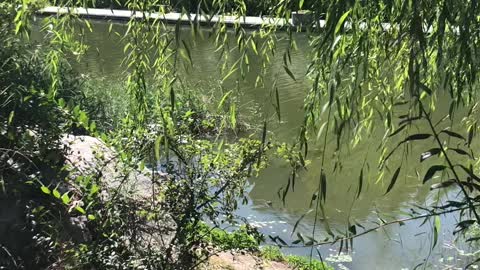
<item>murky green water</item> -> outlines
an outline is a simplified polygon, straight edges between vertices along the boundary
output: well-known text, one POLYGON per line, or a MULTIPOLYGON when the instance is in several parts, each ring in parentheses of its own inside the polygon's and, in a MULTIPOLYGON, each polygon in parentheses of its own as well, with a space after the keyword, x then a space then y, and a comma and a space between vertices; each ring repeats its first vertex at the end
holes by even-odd
MULTIPOLYGON (((429 193, 429 187, 421 185, 420 179, 414 174, 416 169, 422 176, 425 169, 417 161, 418 154, 426 148, 417 143, 412 151, 413 160, 407 166, 408 172, 400 177, 396 186, 388 195, 384 195, 390 175, 385 182, 376 182, 376 162, 379 154, 375 151, 384 134, 378 134, 365 139, 363 143, 354 149, 341 152, 342 168, 333 173, 333 149, 335 142, 332 138, 327 149, 328 190, 326 204, 326 213, 330 225, 334 230, 345 231, 348 219, 357 221, 368 228, 379 220, 377 213, 381 213, 384 219, 388 219, 385 215, 392 217, 401 217, 415 205, 424 205, 442 195, 429 193), (370 160, 372 165, 365 173, 365 184, 360 198, 355 199, 358 186, 358 177, 365 159, 370 160)), ((339 262, 333 263, 337 268, 360 269, 410 269, 427 259, 431 265, 426 269, 436 269, 440 265, 453 264, 465 258, 455 254, 449 246, 452 242, 451 230, 456 216, 442 216, 442 228, 441 245, 429 254, 432 238, 432 225, 428 222, 419 228, 420 222, 410 222, 403 226, 393 225, 380 230, 355 239, 353 251, 336 258, 339 262)), ((297 79, 296 83, 284 72, 282 54, 278 54, 268 69, 264 82, 268 87, 276 78, 281 102, 282 122, 278 124, 269 97, 269 88, 256 88, 254 83, 258 68, 254 66, 245 79, 237 83, 234 79, 223 85, 227 89, 239 88, 242 94, 240 110, 252 124, 260 124, 265 118, 270 119, 270 131, 277 139, 287 141, 294 140, 303 117, 302 105, 304 96, 311 82, 304 76, 309 62, 307 37, 299 33, 296 37, 299 50, 292 54, 293 63, 291 69, 297 79)), ((251 180, 250 203, 240 209, 239 213, 261 228, 262 232, 274 236, 278 235, 288 242, 297 238, 290 236, 293 226, 299 217, 308 209, 311 197, 318 184, 321 152, 318 144, 314 144, 309 158, 312 162, 308 171, 302 172, 296 183, 295 191, 287 195, 287 204, 283 205, 277 194, 278 189, 286 183, 290 171, 287 165, 278 161, 273 161, 272 165, 263 171, 259 177, 251 180)), ((121 62, 123 58, 123 46, 119 37, 108 31, 109 23, 96 21, 93 24, 94 32, 87 35, 85 42, 91 47, 85 59, 75 67, 81 72, 115 82, 124 77, 121 62)), ((189 30, 185 29, 182 36, 191 46, 194 68, 183 72, 183 79, 193 85, 207 85, 220 80, 218 60, 211 41, 192 36, 189 30)), ((305 235, 312 235, 313 216, 306 217, 298 227, 298 231, 305 235)), ((333 260, 339 249, 338 245, 324 246, 320 249, 324 259, 333 260)), ((310 248, 292 248, 285 252, 305 255, 310 253, 310 248)), ((123 24, 115 24, 113 30, 122 34, 126 28, 123 24)), ((320 222, 317 235, 326 233, 324 223, 320 222)), ((448 107, 441 101, 438 106, 440 111, 446 111, 448 107)), ((287 44, 279 42, 279 49, 287 44)), ((204 36, 208 37, 208 30, 204 30, 204 36)))

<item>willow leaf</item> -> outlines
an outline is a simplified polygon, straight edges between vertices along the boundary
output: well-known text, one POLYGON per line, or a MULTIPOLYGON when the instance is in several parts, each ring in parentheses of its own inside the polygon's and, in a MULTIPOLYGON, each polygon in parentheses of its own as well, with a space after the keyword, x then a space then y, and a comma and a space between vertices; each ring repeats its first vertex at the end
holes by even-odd
POLYGON ((351 10, 349 10, 343 14, 338 21, 335 28, 335 32, 333 33, 337 34, 340 30, 346 19, 351 12, 351 10))
POLYGON ((460 155, 464 155, 470 157, 472 156, 469 153, 462 149, 458 148, 449 148, 448 150, 454 151, 455 152, 460 155))
POLYGON ((289 68, 285 65, 283 66, 287 74, 295 81, 296 81, 296 78, 295 77, 289 68))
POLYGON ((363 185, 363 168, 362 168, 360 173, 359 180, 358 190, 357 195, 357 199, 358 199, 361 193, 363 185))
POLYGON ((466 141, 466 139, 461 135, 455 132, 448 130, 443 130, 439 133, 443 133, 448 135, 449 136, 453 137, 466 141))
POLYGON ((392 137, 399 133, 404 129, 405 129, 407 125, 403 125, 398 128, 398 129, 391 133, 388 137, 392 137))
POLYGON ((321 181, 321 198, 324 202, 326 201, 327 187, 327 181, 325 173, 324 173, 322 169, 320 181, 321 181))
POLYGON ((389 185, 385 194, 389 193, 391 191, 395 184, 398 178, 400 171, 401 167, 402 166, 398 167, 393 175, 389 185))
POLYGON ((276 111, 278 118, 279 122, 281 122, 281 112, 280 107, 279 94, 278 87, 275 88, 276 102, 276 111))
POLYGON ((432 248, 433 249, 436 245, 438 241, 438 235, 441 230, 441 222, 439 216, 437 216, 435 217, 434 226, 434 236, 432 248))
POLYGON ((310 209, 305 213, 295 222, 291 235, 292 236, 296 230, 298 226, 305 216, 312 212, 314 210, 310 209))
POLYGON ((446 169, 446 166, 442 165, 435 165, 431 167, 430 167, 425 175, 423 179, 423 183, 425 183, 429 180, 438 172, 442 171, 446 169))

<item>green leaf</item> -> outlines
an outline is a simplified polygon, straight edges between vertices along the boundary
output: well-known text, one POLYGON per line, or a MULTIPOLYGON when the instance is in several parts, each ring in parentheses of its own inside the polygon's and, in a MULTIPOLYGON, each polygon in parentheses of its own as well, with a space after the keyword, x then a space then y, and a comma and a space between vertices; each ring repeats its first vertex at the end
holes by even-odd
POLYGON ((467 142, 468 146, 470 146, 474 136, 474 132, 475 130, 474 126, 475 126, 477 125, 473 125, 469 127, 468 132, 468 138, 467 142))
POLYGON ((68 197, 68 192, 64 193, 61 197, 63 203, 67 205, 69 204, 71 200, 69 196, 68 197))
POLYGON ((293 241, 292 240, 292 245, 295 245, 300 243, 303 242, 302 239, 298 239, 293 241))
POLYGON ((461 135, 455 132, 448 130, 443 130, 439 133, 443 133, 448 135, 449 136, 453 137, 466 141, 466 139, 461 135))
POLYGON ((253 39, 249 40, 251 41, 251 47, 255 54, 258 55, 258 52, 257 47, 254 40, 253 39))
POLYGON ((184 40, 182 40, 182 42, 187 53, 188 59, 191 65, 193 65, 193 61, 189 46, 188 46, 184 40))
POLYGON ((338 21, 336 26, 335 29, 335 34, 337 34, 340 30, 346 19, 351 12, 351 9, 349 10, 342 15, 338 21))
POLYGON ((441 222, 439 216, 437 216, 435 217, 434 226, 434 236, 432 250, 435 247, 438 241, 438 235, 441 230, 441 222))
POLYGON ((264 150, 265 142, 266 144, 267 130, 267 122, 265 119, 264 121, 262 135, 261 145, 259 151, 257 163, 257 167, 259 167, 262 159, 262 154, 264 150))
POLYGON ((224 105, 224 104, 226 101, 228 97, 232 92, 232 90, 229 91, 223 95, 223 96, 217 107, 217 110, 220 110, 224 105))
POLYGON ((450 150, 455 152, 460 155, 464 155, 470 157, 472 156, 467 152, 466 151, 459 148, 450 148, 447 150, 450 150))
POLYGON ((292 231, 291 236, 293 235, 297 228, 297 227, 299 224, 303 219, 303 218, 311 212, 314 210, 310 209, 300 217, 295 223, 292 231))
POLYGON ((299 5, 299 9, 301 10, 302 9, 304 4, 304 0, 300 0, 299 5))
POLYGON ((391 191, 395 184, 398 178, 400 172, 401 166, 399 166, 396 170, 392 177, 392 178, 385 194, 389 193, 391 191))
POLYGON ((363 185, 363 169, 362 167, 359 178, 359 182, 357 196, 356 198, 358 199, 361 193, 363 185))
POLYGON ((91 132, 95 132, 96 130, 96 124, 93 120, 90 124, 89 131, 91 132))
POLYGON ((157 136, 157 137, 155 141, 154 149, 155 155, 156 160, 159 161, 160 159, 160 147, 161 141, 163 136, 157 136))
POLYGON ((84 127, 88 127, 88 125, 89 119, 87 115, 84 111, 80 111, 79 114, 79 116, 78 120, 84 127))
POLYGON ((232 103, 230 107, 230 119, 232 126, 233 129, 237 128, 236 127, 237 122, 236 118, 237 120, 236 113, 236 107, 235 103, 232 103))
POLYGON ((62 108, 65 107, 65 103, 66 104, 64 99, 62 98, 61 97, 58 101, 59 108, 60 107, 62 108))
POLYGON ((90 214, 86 217, 90 220, 95 220, 96 219, 94 215, 90 214))
POLYGON ((281 197, 283 205, 285 206, 286 202, 286 197, 288 193, 289 188, 290 188, 291 183, 291 179, 289 176, 287 184, 283 192, 282 199, 281 197))
POLYGON ((289 68, 285 65, 283 66, 287 74, 295 81, 296 81, 296 78, 295 77, 289 68))
POLYGON ((90 190, 90 195, 93 195, 99 191, 99 186, 95 184, 93 184, 90 190))
POLYGON ((424 177, 423 182, 424 183, 425 183, 433 177, 436 173, 444 170, 445 168, 446 170, 446 166, 442 165, 435 165, 431 167, 430 167, 424 177))
POLYGON ((407 125, 403 125, 398 128, 398 129, 391 133, 388 137, 392 137, 399 133, 404 129, 405 129, 407 125))
POLYGON ((76 206, 75 209, 82 214, 86 214, 86 212, 82 207, 78 206, 76 206))
POLYGON ((222 82, 224 82, 233 74, 238 70, 238 67, 232 66, 232 67, 228 74, 227 74, 222 78, 222 82))
POLYGON ((41 191, 46 194, 51 194, 51 192, 49 188, 45 186, 41 186, 41 191))
POLYGON ((349 232, 353 234, 354 235, 356 235, 357 234, 356 227, 355 225, 351 225, 349 228, 349 232))
POLYGON ((94 32, 93 31, 91 24, 88 20, 83 20, 85 24, 90 32, 94 32))
POLYGON ((276 239, 282 244, 282 245, 287 246, 287 244, 283 239, 278 236, 277 237, 276 239))
POLYGON ((413 135, 412 135, 403 140, 400 144, 403 143, 411 141, 422 140, 424 140, 429 138, 433 135, 429 134, 415 134, 413 135))
POLYGON ((188 56, 188 51, 185 50, 187 49, 183 49, 183 48, 179 50, 180 54, 180 56, 184 59, 191 65, 193 65, 191 61, 189 54, 188 56))
POLYGON ((327 187, 327 181, 326 176, 323 170, 324 169, 322 169, 320 181, 321 181, 321 198, 324 202, 326 201, 327 187))
POLYGON ((62 198, 61 197, 61 195, 57 189, 54 189, 53 192, 53 196, 58 199, 62 198))
POLYGON ((275 107, 279 122, 281 121, 281 112, 280 107, 279 94, 278 87, 275 87, 276 103, 276 107, 275 107))
POLYGON ((170 89, 170 100, 172 111, 174 111, 175 107, 175 93, 173 85, 170 89))
POLYGON ((420 140, 424 140, 429 138, 433 135, 429 134, 416 134, 409 136, 400 142, 384 159, 383 162, 386 162, 401 145, 407 142, 420 140))
POLYGON ((13 122, 15 111, 11 111, 9 115, 8 121, 8 125, 9 125, 13 122))

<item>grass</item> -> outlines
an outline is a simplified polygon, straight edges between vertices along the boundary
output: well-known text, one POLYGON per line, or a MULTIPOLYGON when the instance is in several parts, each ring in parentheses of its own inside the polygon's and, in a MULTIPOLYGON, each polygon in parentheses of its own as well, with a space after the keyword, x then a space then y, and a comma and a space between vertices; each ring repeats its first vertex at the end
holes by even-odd
POLYGON ((250 232, 246 227, 242 226, 236 230, 232 232, 228 232, 224 230, 217 228, 212 228, 206 224, 202 222, 197 225, 196 233, 203 236, 203 241, 209 243, 223 251, 228 250, 234 249, 249 250, 258 250, 260 238, 256 237, 255 232, 250 232))
POLYGON ((294 255, 284 255, 278 247, 270 246, 265 247, 261 248, 261 257, 267 260, 281 262, 286 262, 290 266, 298 270, 333 270, 333 268, 315 259, 310 262, 310 258, 306 257, 294 255))

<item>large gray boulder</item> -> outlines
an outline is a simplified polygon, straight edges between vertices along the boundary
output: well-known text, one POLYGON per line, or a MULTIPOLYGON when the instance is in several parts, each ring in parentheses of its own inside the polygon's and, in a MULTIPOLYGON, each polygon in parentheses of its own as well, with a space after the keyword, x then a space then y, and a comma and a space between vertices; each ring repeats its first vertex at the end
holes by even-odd
POLYGON ((107 146, 104 142, 97 138, 89 136, 83 136, 65 135, 61 141, 67 147, 66 162, 71 173, 71 180, 75 182, 75 177, 82 175, 94 175, 99 177, 106 197, 104 199, 116 192, 122 192, 131 196, 135 199, 151 199, 155 190, 154 185, 167 175, 160 173, 153 174, 145 168, 142 172, 135 170, 130 167, 126 167, 120 161, 118 153, 113 149, 107 146))
MULTIPOLYGON (((161 183, 169 176, 163 173, 153 173, 146 169, 139 171, 131 168, 131 166, 125 166, 120 160, 118 153, 113 149, 109 147, 102 141, 97 138, 89 136, 81 136, 65 135, 61 141, 67 147, 66 162, 70 172, 70 180, 73 184, 78 176, 92 175, 96 176, 101 187, 102 193, 101 199, 105 202, 109 202, 116 193, 121 192, 122 196, 126 196, 131 199, 132 203, 153 203, 162 187, 161 183)), ((175 231, 175 224, 167 213, 163 213, 163 222, 149 223, 144 224, 142 230, 144 233, 138 236, 145 245, 161 248, 169 245, 172 237, 170 232, 175 231)), ((78 217, 71 220, 72 226, 78 231, 84 231, 84 235, 88 234, 85 224, 87 219, 78 217)), ((154 207, 161 212, 157 202, 154 207)))

